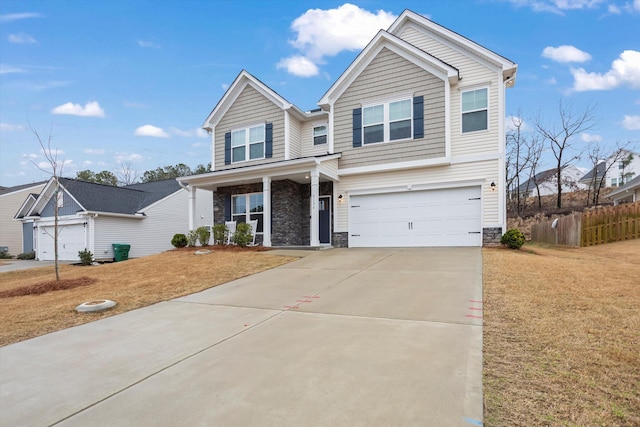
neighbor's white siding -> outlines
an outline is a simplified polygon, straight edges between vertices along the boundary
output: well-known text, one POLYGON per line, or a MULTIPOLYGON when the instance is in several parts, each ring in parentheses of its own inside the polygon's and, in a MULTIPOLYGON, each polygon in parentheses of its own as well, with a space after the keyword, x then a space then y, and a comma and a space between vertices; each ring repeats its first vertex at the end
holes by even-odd
POLYGON ((348 231, 348 204, 350 192, 356 192, 360 190, 387 189, 407 190, 410 185, 414 190, 422 186, 431 186, 428 188, 444 188, 457 186, 462 181, 477 181, 482 183, 482 227, 499 226, 499 191, 491 191, 490 182, 498 182, 499 160, 487 160, 444 166, 403 170, 390 172, 363 174, 351 176, 342 176, 339 182, 334 183, 334 194, 343 194, 345 201, 337 204, 335 231, 340 232, 348 231))
MULTIPOLYGON (((187 190, 180 190, 144 210, 146 216, 142 219, 134 219, 105 216, 98 216, 95 220, 95 231, 94 256, 98 259, 113 259, 112 243, 118 243, 131 244, 129 258, 141 257, 172 249, 171 240, 174 234, 180 233, 187 234, 189 229, 188 194, 187 190)), ((196 227, 213 224, 213 215, 212 192, 198 189, 196 195, 196 227)))

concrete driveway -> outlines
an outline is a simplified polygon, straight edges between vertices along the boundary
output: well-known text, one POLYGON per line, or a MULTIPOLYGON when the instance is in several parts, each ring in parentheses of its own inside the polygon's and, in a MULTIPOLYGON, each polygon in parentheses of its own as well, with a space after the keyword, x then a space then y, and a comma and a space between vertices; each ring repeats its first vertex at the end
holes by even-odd
POLYGON ((479 248, 420 248, 416 249, 338 249, 314 252, 296 262, 195 294, 1 348, 0 353, 0 425, 123 426, 384 426, 482 426, 482 326, 481 252, 479 248))

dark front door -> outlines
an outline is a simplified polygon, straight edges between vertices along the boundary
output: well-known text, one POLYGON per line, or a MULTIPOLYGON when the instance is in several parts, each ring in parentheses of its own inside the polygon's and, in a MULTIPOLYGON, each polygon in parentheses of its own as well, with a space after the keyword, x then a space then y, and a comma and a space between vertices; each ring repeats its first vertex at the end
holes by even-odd
POLYGON ((330 244, 331 242, 330 236, 331 232, 331 196, 320 196, 319 199, 319 240, 321 244, 330 244))

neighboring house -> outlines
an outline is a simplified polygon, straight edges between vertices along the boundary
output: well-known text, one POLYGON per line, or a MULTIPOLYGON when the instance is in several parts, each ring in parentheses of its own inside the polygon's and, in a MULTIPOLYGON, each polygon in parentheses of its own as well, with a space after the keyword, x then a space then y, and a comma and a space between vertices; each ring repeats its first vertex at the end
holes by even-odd
MULTIPOLYGON (((536 197, 557 194, 557 169, 555 168, 537 173, 534 177, 527 180, 518 187, 520 197, 536 197)), ((572 165, 568 165, 563 168, 561 173, 562 187, 563 193, 574 191, 587 188, 587 186, 579 182, 580 178, 584 175, 584 171, 577 167, 572 165)), ((512 192, 512 196, 515 197, 515 192, 512 192)))
POLYGON ((13 220, 15 214, 25 201, 28 196, 33 194, 32 199, 40 192, 45 185, 47 181, 38 182, 0 189, 0 246, 8 247, 8 252, 12 255, 17 255, 23 252, 28 252, 32 250, 32 230, 27 228, 23 234, 23 225, 13 220))
POLYGON ((640 175, 634 178, 621 187, 608 194, 607 198, 613 200, 615 206, 621 203, 636 202, 640 201, 640 175))
MULTIPOLYGON (((110 260, 114 258, 112 243, 131 244, 129 257, 134 258, 161 252, 172 248, 171 239, 175 233, 186 233, 189 229, 189 217, 185 208, 188 202, 190 193, 181 187, 175 179, 118 187, 92 183, 60 177, 60 192, 55 197, 55 182, 52 177, 37 197, 28 196, 14 218, 24 223, 25 229, 32 228, 34 248, 38 260, 54 260, 54 203, 58 204, 59 229, 58 248, 59 260, 79 260, 78 252, 86 249, 92 252, 96 260, 110 260)), ((198 204, 194 203, 195 227, 212 225, 211 209, 212 201, 210 192, 198 191, 198 204)))
MULTIPOLYGON (((286 246, 290 245, 352 247, 423 246, 481 246, 485 242, 498 242, 506 222, 505 179, 505 91, 515 83, 517 64, 414 12, 404 11, 387 31, 380 31, 317 103, 321 109, 303 112, 245 70, 240 73, 202 125, 212 139, 212 172, 178 179, 193 191, 200 188, 214 191, 214 222, 258 220, 258 236, 264 246, 286 246)), ((198 217, 192 214, 191 229, 198 217)))
POLYGON ((623 159, 616 160, 616 164, 612 164, 615 159, 610 158, 599 163, 596 167, 592 169, 579 180, 580 183, 590 187, 596 186, 602 181, 601 187, 617 187, 622 186, 636 177, 640 175, 640 154, 626 150, 624 158, 630 155, 633 157, 630 163, 626 167, 623 163, 623 159))

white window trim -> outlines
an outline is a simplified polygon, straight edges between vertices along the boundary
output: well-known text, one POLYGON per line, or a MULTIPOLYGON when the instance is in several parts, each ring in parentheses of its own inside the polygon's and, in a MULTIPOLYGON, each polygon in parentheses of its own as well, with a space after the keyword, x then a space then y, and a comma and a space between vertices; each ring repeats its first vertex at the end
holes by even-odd
POLYGON ((460 90, 459 108, 460 126, 460 134, 465 135, 476 134, 490 131, 490 109, 489 107, 491 103, 490 100, 490 89, 489 85, 478 85, 476 86, 470 86, 460 90), (462 98, 464 93, 469 92, 475 91, 485 89, 487 90, 487 105, 486 109, 487 113, 487 128, 474 131, 463 132, 463 114, 475 112, 479 111, 483 111, 485 109, 480 109, 469 111, 463 112, 462 107, 463 103, 462 98))
MULTIPOLYGON (((263 224, 264 222, 264 198, 263 201, 263 212, 250 212, 250 195, 261 195, 264 197, 264 192, 254 192, 252 193, 231 194, 231 219, 233 222, 236 215, 243 215, 241 214, 234 214, 233 209, 234 211, 234 205, 233 201, 234 197, 238 197, 243 196, 245 197, 245 202, 246 212, 244 213, 245 217, 245 223, 249 224, 251 214, 258 214, 263 215, 263 224)), ((262 235, 264 232, 257 232, 256 230, 256 234, 262 235)))
POLYGON ((230 131, 232 140, 231 143, 231 164, 237 164, 252 161, 266 159, 266 123, 258 123, 256 124, 250 125, 233 129, 230 131), (254 128, 263 126, 263 132, 264 138, 262 142, 263 146, 262 157, 250 158, 250 145, 253 145, 249 142, 250 134, 250 129, 254 128), (245 141, 244 145, 245 149, 245 159, 240 161, 234 161, 233 156, 233 149, 240 147, 240 145, 235 147, 233 145, 233 132, 245 131, 245 141))
MULTIPOLYGON (((364 104, 361 105, 362 116, 361 135, 361 139, 362 143, 361 147, 394 142, 405 141, 413 139, 414 129, 413 119, 414 115, 413 104, 413 96, 397 98, 391 98, 384 101, 380 101, 364 104), (392 123, 389 119, 389 103, 400 102, 401 101, 409 101, 410 107, 410 114, 409 118, 410 124, 410 138, 405 138, 390 140, 390 124, 392 123), (383 105, 383 125, 383 140, 377 142, 365 143, 365 135, 364 112, 365 108, 375 107, 375 106, 383 105)), ((380 124, 380 123, 366 125, 368 126, 372 126, 380 124)), ((393 121, 401 121, 406 119, 393 121)))
POLYGON ((314 147, 317 146, 327 145, 329 142, 329 129, 328 122, 318 122, 316 123, 312 123, 311 130, 311 137, 312 143, 314 147), (326 134, 324 135, 328 138, 326 138, 326 142, 323 144, 315 144, 315 128, 319 127, 323 127, 324 125, 326 134))

